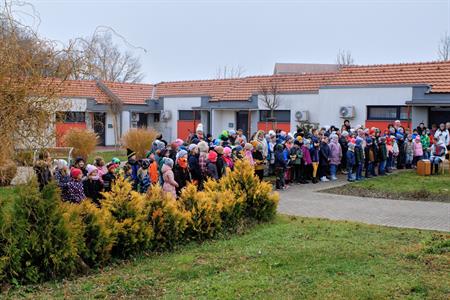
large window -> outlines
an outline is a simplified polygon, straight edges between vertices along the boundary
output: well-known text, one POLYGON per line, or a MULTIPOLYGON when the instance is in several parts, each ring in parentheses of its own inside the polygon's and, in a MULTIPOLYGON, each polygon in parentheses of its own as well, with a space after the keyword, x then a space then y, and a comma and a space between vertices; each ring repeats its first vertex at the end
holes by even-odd
POLYGON ((200 113, 199 111, 185 110, 180 110, 179 112, 179 116, 178 120, 186 121, 199 120, 201 119, 200 113))
MULTIPOLYGON (((290 110, 275 110, 274 113, 274 117, 276 122, 290 122, 291 118, 290 117, 290 110)), ((261 110, 260 113, 260 122, 267 122, 270 117, 270 111, 268 110, 261 110)))
POLYGON ((69 123, 84 123, 85 121, 85 112, 61 112, 57 114, 59 123, 60 122, 69 123))
POLYGON ((409 118, 409 108, 405 106, 367 106, 367 119, 370 120, 408 120, 409 118))

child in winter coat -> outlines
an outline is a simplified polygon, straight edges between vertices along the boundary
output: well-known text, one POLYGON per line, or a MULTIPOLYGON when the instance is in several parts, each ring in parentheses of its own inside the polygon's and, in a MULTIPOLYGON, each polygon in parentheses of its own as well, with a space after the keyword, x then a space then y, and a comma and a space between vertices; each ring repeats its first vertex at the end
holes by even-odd
POLYGON ((223 157, 223 152, 224 148, 221 146, 216 146, 214 149, 214 150, 217 154, 217 159, 216 163, 218 175, 219 180, 223 175, 225 171, 225 163, 223 157))
POLYGON ((314 137, 313 140, 313 146, 310 150, 310 154, 312 162, 312 183, 316 184, 318 182, 317 173, 318 168, 319 164, 319 160, 320 144, 318 139, 314 137))
POLYGON ((58 159, 60 160, 56 160, 56 168, 54 174, 55 180, 57 185, 60 189, 61 191, 61 195, 62 199, 66 199, 67 188, 67 184, 70 180, 71 179, 67 161, 66 161, 62 159, 58 159))
POLYGON ((405 147, 404 135, 399 133, 396 135, 396 139, 398 147, 397 165, 397 169, 404 169, 405 167, 406 158, 405 147))
POLYGON ((304 183, 308 183, 308 180, 311 180, 312 176, 312 161, 310 151, 310 140, 308 139, 303 139, 303 146, 301 147, 303 159, 303 164, 304 164, 303 168, 302 179, 304 183))
POLYGON ((418 161, 422 159, 423 157, 424 152, 423 151, 423 147, 421 143, 421 137, 418 135, 417 135, 414 140, 413 145, 413 162, 412 162, 414 169, 416 166, 418 161))
POLYGON ((290 152, 290 159, 292 174, 292 181, 298 183, 304 183, 304 181, 302 175, 304 166, 302 163, 303 153, 301 148, 302 144, 299 140, 303 141, 302 137, 300 135, 299 138, 294 141, 294 145, 291 147, 290 152))
POLYGON ((284 157, 283 150, 283 145, 279 144, 278 143, 275 147, 274 155, 275 157, 275 163, 274 161, 276 180, 276 188, 279 189, 285 189, 285 179, 284 174, 287 168, 287 163, 284 157))
POLYGON ((372 138, 367 138, 366 143, 366 147, 364 148, 365 160, 365 169, 366 169, 365 173, 365 177, 368 178, 373 177, 371 176, 376 176, 375 169, 375 162, 377 154, 375 149, 374 146, 372 138))
POLYGON ((398 157, 400 153, 400 151, 398 145, 397 140, 395 136, 391 136, 392 146, 393 157, 392 164, 392 169, 397 169, 398 161, 398 157))
POLYGON ((202 173, 200 169, 199 160, 199 153, 198 146, 192 143, 189 147, 188 163, 189 169, 191 175, 191 179, 195 185, 196 183, 200 190, 200 188, 202 183, 202 173))
POLYGON ((107 168, 106 168, 104 159, 101 157, 96 157, 94 162, 94 166, 96 167, 98 171, 98 175, 100 179, 101 182, 102 180, 103 175, 107 173, 107 168))
POLYGON ((158 164, 155 158, 155 156, 154 154, 150 154, 148 158, 150 163, 148 170, 148 174, 150 179, 150 183, 154 185, 156 185, 159 181, 158 164))
POLYGON ((66 198, 62 200, 64 200, 73 203, 79 203, 86 198, 84 191, 83 183, 82 182, 83 174, 81 170, 77 168, 72 168, 71 171, 71 180, 66 184, 65 188, 67 189, 66 198))
POLYGON ((217 180, 218 179, 217 164, 216 166, 217 158, 217 153, 213 150, 211 150, 208 155, 207 164, 207 177, 217 180))
POLYGON ((51 165, 51 160, 50 156, 48 152, 41 152, 39 155, 39 160, 35 163, 33 168, 35 172, 39 185, 39 190, 42 190, 52 179, 52 174, 50 169, 51 165))
POLYGON ((321 181, 324 182, 330 181, 329 180, 326 175, 327 175, 327 172, 330 161, 330 154, 331 154, 329 145, 328 144, 328 137, 324 136, 320 145, 319 160, 319 176, 321 181))
POLYGON ((202 179, 206 178, 207 174, 207 164, 209 147, 207 143, 204 141, 202 141, 198 143, 199 155, 199 162, 200 170, 202 174, 202 179))
POLYGON ((85 161, 82 157, 77 157, 75 160, 73 167, 81 170, 83 174, 83 177, 85 177, 87 176, 87 172, 86 168, 85 161))
POLYGON ((230 170, 233 170, 234 168, 234 164, 233 160, 231 156, 232 152, 232 149, 228 147, 225 147, 224 149, 224 153, 223 157, 226 167, 230 168, 230 170))
POLYGON ((251 166, 254 166, 255 164, 252 153, 253 147, 253 145, 249 143, 246 143, 244 147, 244 158, 249 161, 251 166))
POLYGON ((106 192, 110 192, 113 185, 116 179, 116 175, 115 175, 118 165, 112 162, 111 162, 106 165, 107 170, 107 173, 102 176, 102 178, 104 186, 104 191, 106 192))
POLYGON ((162 171, 164 184, 163 185, 163 191, 169 193, 171 193, 176 199, 176 188, 178 188, 178 184, 174 179, 174 174, 172 170, 174 163, 172 159, 165 157, 163 161, 162 171))
POLYGON ((338 167, 341 162, 342 156, 342 149, 340 144, 338 140, 338 136, 335 134, 330 135, 331 140, 329 145, 330 153, 330 158, 329 156, 330 162, 330 170, 331 180, 337 180, 336 174, 337 174, 338 167))
POLYGON ((136 152, 130 149, 127 149, 127 157, 128 159, 127 164, 130 166, 131 170, 131 180, 133 187, 134 190, 137 190, 138 181, 137 174, 140 167, 137 161, 136 160, 136 152))
POLYGON ((263 148, 261 143, 255 143, 255 145, 256 145, 252 154, 252 158, 253 158, 255 164, 254 169, 255 167, 255 173, 262 182, 264 175, 265 164, 265 160, 263 154, 263 148))
POLYGON ((97 205, 98 206, 100 206, 100 199, 102 198, 101 193, 103 190, 103 183, 102 183, 98 174, 98 170, 96 166, 88 164, 86 168, 87 172, 87 177, 83 182, 83 187, 84 193, 86 197, 91 199, 93 203, 97 205))
POLYGON ((390 137, 387 137, 386 140, 387 161, 386 164, 386 171, 387 173, 391 173, 392 168, 393 164, 393 152, 392 141, 390 137))
POLYGON ((178 183, 178 187, 176 187, 176 192, 179 196, 182 190, 187 184, 187 183, 191 181, 191 179, 188 166, 188 155, 187 151, 183 150, 181 150, 177 153, 176 158, 176 164, 173 170, 174 174, 174 178, 177 183, 178 183))
POLYGON ((151 182, 149 174, 150 160, 144 158, 141 162, 140 167, 137 174, 138 185, 137 190, 141 193, 146 193, 151 183, 151 182))
POLYGON ((347 177, 349 182, 351 182, 355 181, 355 179, 352 173, 353 173, 353 169, 356 162, 355 153, 354 154, 355 148, 355 144, 351 143, 348 143, 348 149, 346 154, 347 172, 347 177))
POLYGON ((386 137, 384 136, 380 136, 382 137, 379 137, 378 158, 379 163, 378 168, 378 174, 383 176, 387 174, 385 173, 390 171, 386 168, 386 166, 388 158, 388 152, 386 144, 386 137))
POLYGON ((407 169, 411 169, 412 168, 413 156, 414 156, 413 151, 413 145, 412 136, 410 133, 407 137, 407 138, 404 145, 405 157, 405 164, 407 169))
POLYGON ((363 168, 364 160, 365 160, 364 155, 364 151, 362 145, 363 139, 359 137, 357 137, 356 140, 356 144, 354 149, 355 157, 356 174, 356 178, 355 179, 359 181, 359 180, 363 180, 362 172, 363 168))
POLYGON ((422 135, 420 137, 420 141, 422 145, 423 155, 423 159, 429 159, 430 155, 429 149, 430 147, 430 141, 429 132, 428 130, 424 130, 422 133, 422 135))

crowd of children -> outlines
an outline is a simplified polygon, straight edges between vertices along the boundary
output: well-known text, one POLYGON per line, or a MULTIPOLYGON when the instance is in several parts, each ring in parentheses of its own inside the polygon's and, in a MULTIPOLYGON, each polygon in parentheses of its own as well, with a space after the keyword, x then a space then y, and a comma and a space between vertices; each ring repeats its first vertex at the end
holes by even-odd
POLYGON ((300 128, 294 133, 288 133, 278 130, 258 131, 248 140, 242 130, 224 130, 215 140, 210 134, 204 135, 202 125, 185 141, 178 139, 169 144, 160 136, 154 141, 145 158, 137 160, 135 151, 127 149, 127 162, 122 162, 116 158, 107 163, 100 157, 88 165, 82 158, 77 158, 70 167, 66 160, 56 160, 54 169, 50 171, 48 155, 42 154, 35 168, 41 188, 53 178, 61 190, 62 198, 66 201, 78 203, 87 197, 100 206, 102 197, 101 192, 110 191, 117 177, 122 176, 131 182, 134 190, 145 193, 151 185, 160 184, 165 191, 177 197, 185 186, 191 181, 201 189, 208 178, 219 179, 230 170, 233 170, 236 160, 246 160, 254 167, 255 173, 262 181, 265 176, 276 176, 276 189, 285 189, 287 183, 305 184, 311 182, 337 180, 337 173, 347 174, 348 181, 352 181, 390 174, 394 169, 414 168, 420 159, 429 159, 434 167, 434 173, 438 172, 439 164, 444 161, 450 145, 449 123, 427 129, 423 123, 412 131, 404 128, 398 120, 384 131, 374 128, 352 127, 347 119, 341 127, 329 126, 319 129, 304 130, 300 128))

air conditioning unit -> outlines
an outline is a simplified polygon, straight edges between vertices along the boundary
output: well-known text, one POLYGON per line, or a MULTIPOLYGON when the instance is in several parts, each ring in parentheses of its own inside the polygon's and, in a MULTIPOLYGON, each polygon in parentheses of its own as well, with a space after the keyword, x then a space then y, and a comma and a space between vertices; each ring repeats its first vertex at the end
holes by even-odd
POLYGON ((171 111, 162 111, 161 116, 161 118, 163 121, 167 121, 171 119, 171 111))
POLYGON ((348 119, 346 118, 350 119, 355 117, 355 107, 353 106, 341 106, 339 110, 339 114, 341 118, 348 119))
POLYGON ((296 120, 299 121, 309 121, 309 111, 296 111, 295 116, 296 120))
POLYGON ((132 121, 136 122, 139 121, 139 114, 135 112, 132 112, 131 118, 132 116, 132 121))

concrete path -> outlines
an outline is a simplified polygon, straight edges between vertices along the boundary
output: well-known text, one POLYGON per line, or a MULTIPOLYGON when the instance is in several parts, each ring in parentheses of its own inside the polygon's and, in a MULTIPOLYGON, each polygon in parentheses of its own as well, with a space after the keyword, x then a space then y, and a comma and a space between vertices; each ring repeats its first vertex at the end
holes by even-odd
POLYGON ((280 192, 280 201, 278 209, 280 213, 309 217, 314 217, 325 218, 335 220, 342 220, 357 221, 369 224, 375 224, 396 227, 413 228, 446 231, 450 231, 450 203, 397 200, 371 198, 337 195, 318 192, 318 191, 332 187, 346 184, 346 182, 340 180, 335 182, 301 185, 292 185, 286 190, 280 192))

